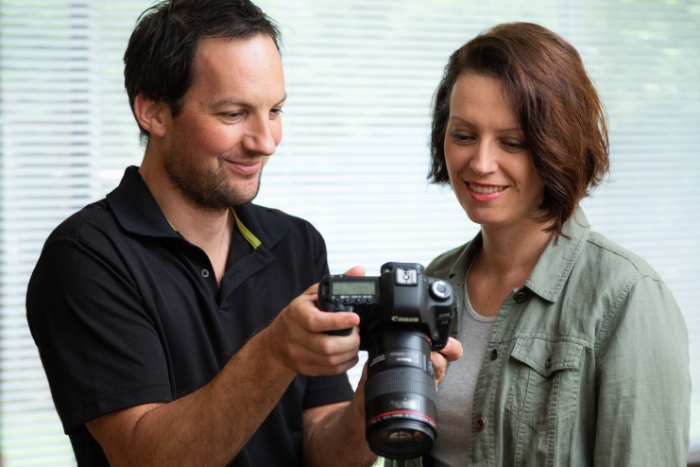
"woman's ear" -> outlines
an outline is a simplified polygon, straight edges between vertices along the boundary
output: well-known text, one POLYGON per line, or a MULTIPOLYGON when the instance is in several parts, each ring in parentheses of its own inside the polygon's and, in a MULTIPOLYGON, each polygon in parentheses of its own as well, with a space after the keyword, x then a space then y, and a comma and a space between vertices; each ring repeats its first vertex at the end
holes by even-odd
POLYGON ((134 114, 141 127, 148 131, 151 136, 160 137, 164 136, 166 132, 167 126, 171 120, 170 107, 163 101, 157 102, 147 98, 141 93, 136 96, 134 103, 134 114))

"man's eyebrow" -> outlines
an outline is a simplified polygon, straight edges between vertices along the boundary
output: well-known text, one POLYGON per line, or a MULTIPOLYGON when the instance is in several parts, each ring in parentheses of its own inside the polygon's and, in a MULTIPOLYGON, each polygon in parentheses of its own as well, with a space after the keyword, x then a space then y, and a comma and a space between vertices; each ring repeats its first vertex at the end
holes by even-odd
MULTIPOLYGON (((252 107, 254 106, 251 103, 244 100, 238 100, 234 98, 225 98, 221 100, 214 103, 213 106, 215 108, 220 108, 229 106, 252 107)), ((282 99, 275 104, 275 106, 280 105, 285 102, 287 98, 286 92, 282 99)))

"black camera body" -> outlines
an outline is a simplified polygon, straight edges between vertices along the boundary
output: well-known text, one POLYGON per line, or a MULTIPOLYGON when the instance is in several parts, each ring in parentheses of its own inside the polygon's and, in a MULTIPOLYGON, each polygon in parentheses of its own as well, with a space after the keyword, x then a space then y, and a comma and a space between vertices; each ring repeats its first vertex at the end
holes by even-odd
MULTIPOLYGON (((371 336, 385 328, 414 328, 429 337, 432 350, 440 350, 446 345, 454 315, 454 299, 451 286, 445 281, 425 276, 423 266, 416 263, 385 263, 381 269, 381 275, 361 277, 338 275, 327 276, 321 280, 319 287, 319 309, 326 311, 353 311, 360 316, 361 350, 368 350, 367 345, 371 336)), ((347 334, 351 330, 336 332, 347 334)))
MULTIPOLYGON (((418 457, 432 449, 437 434, 436 415, 436 392, 430 351, 443 349, 449 338, 457 304, 452 288, 446 281, 425 276, 423 266, 416 263, 386 263, 381 268, 381 275, 377 277, 327 276, 319 284, 318 301, 319 309, 326 311, 351 311, 360 315, 360 349, 368 351, 368 377, 365 389, 366 436, 371 449, 377 454, 390 459, 404 459, 418 457)), ((330 332, 336 334, 350 334, 349 330, 330 332)))

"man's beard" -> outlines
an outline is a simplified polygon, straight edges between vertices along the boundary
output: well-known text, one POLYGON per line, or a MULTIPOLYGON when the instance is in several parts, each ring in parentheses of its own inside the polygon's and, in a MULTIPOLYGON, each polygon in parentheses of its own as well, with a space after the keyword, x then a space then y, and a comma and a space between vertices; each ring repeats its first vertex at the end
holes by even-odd
MULTIPOLYGON (((235 186, 229 186, 223 166, 225 159, 218 157, 218 170, 204 170, 190 166, 187 162, 193 159, 175 151, 169 151, 164 158, 164 168, 170 179, 171 183, 192 206, 208 211, 220 211, 249 202, 256 197, 259 190, 262 170, 257 175, 257 183, 254 189, 239 189, 235 186)), ((258 156, 251 154, 243 158, 253 158, 258 156)))

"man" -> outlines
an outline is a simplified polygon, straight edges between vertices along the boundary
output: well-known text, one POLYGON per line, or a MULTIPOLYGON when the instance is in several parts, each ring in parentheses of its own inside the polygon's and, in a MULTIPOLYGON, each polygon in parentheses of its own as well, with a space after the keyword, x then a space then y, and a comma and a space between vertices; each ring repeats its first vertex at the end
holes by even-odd
MULTIPOLYGON (((359 340, 356 330, 349 336, 331 336, 323 332, 358 326, 360 319, 353 313, 322 313, 315 307, 316 283, 327 271, 325 244, 316 230, 303 220, 250 204, 258 190, 262 168, 281 140, 281 110, 286 98, 276 29, 258 8, 246 0, 169 0, 148 10, 137 25, 125 54, 125 83, 133 112, 147 143, 141 167, 128 169, 118 189, 69 218, 50 235, 30 282, 27 297, 28 320, 48 377, 56 406, 80 466, 192 465, 232 466, 371 465, 375 459, 364 439, 363 390, 353 394, 344 372, 356 363, 359 340)), ((363 274, 360 267, 347 273, 363 274)))

